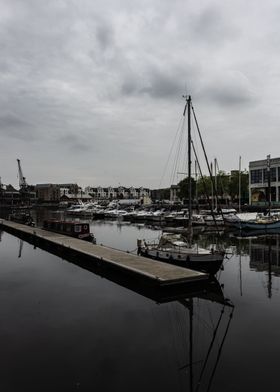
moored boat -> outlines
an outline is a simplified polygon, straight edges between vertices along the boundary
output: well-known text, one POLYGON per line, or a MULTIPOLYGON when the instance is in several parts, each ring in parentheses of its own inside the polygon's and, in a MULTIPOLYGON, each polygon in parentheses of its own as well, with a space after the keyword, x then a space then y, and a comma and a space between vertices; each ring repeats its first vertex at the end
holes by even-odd
POLYGON ((197 223, 202 223, 201 217, 194 219, 193 215, 192 184, 191 157, 192 146, 191 127, 191 110, 193 109, 192 105, 191 96, 186 96, 186 105, 183 114, 184 118, 187 111, 188 115, 188 135, 187 139, 188 143, 188 191, 187 195, 188 203, 187 215, 185 210, 183 216, 177 215, 174 219, 175 222, 181 226, 184 225, 184 226, 188 225, 188 238, 187 242, 179 238, 172 238, 170 234, 163 233, 158 243, 154 244, 148 244, 146 241, 138 240, 138 254, 150 258, 155 259, 173 264, 177 264, 181 266, 214 274, 220 269, 224 258, 225 252, 213 246, 211 249, 206 249, 199 247, 192 242, 192 237, 194 221, 197 223))
POLYGON ((160 239, 159 243, 148 243, 145 241, 139 240, 138 245, 138 254, 142 256, 192 269, 215 274, 220 268, 224 258, 225 252, 214 248, 208 249, 201 248, 195 245, 188 244, 183 237, 179 234, 163 233, 160 239))
POLYGON ((11 213, 9 216, 9 220, 19 223, 24 224, 30 226, 35 226, 35 224, 31 215, 30 212, 26 211, 18 211, 11 213))
POLYGON ((45 220, 43 223, 43 228, 49 231, 51 231, 69 236, 87 241, 95 243, 96 241, 95 237, 94 236, 90 231, 89 223, 85 222, 76 221, 72 221, 56 220, 51 219, 49 220, 45 220))

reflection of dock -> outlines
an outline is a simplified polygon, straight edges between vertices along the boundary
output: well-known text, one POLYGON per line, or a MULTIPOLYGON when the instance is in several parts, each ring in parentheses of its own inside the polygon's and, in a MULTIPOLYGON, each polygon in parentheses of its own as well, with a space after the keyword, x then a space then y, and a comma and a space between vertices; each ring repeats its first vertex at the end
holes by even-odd
POLYGON ((129 276, 153 286, 159 287, 168 286, 181 286, 203 280, 204 281, 208 279, 208 275, 200 272, 189 270, 185 268, 174 266, 169 264, 147 259, 143 257, 98 245, 94 245, 85 241, 37 228, 27 226, 10 221, 2 220, 0 223, 5 230, 31 242, 37 246, 42 247, 48 250, 47 246, 54 254, 54 250, 63 257, 69 257, 82 258, 93 265, 107 269, 113 270, 126 276, 129 276))

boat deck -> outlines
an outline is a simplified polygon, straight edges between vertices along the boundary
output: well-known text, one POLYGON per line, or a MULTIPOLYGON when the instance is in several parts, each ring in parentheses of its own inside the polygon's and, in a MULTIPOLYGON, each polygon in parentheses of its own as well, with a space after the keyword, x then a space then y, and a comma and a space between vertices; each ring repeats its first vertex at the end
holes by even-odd
POLYGON ((121 273, 129 274, 159 286, 184 284, 188 282, 194 282, 208 279, 208 274, 191 270, 166 263, 153 260, 122 251, 110 248, 105 246, 92 244, 82 240, 35 227, 31 227, 10 221, 0 219, 0 227, 12 234, 24 236, 28 238, 36 239, 37 246, 40 247, 40 242, 59 248, 69 254, 69 252, 78 257, 85 257, 95 263, 109 267, 121 273))

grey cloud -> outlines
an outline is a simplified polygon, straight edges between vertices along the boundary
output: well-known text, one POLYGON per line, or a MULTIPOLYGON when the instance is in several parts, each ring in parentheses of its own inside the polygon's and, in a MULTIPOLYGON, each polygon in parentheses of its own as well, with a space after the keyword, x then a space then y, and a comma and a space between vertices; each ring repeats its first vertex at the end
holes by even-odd
POLYGON ((148 93, 151 97, 158 98, 165 98, 175 96, 177 96, 184 91, 182 91, 182 83, 178 79, 165 74, 158 73, 154 73, 150 75, 149 82, 150 82, 148 86, 141 89, 140 92, 148 93))
POLYGON ((201 99, 207 99, 215 102, 220 105, 227 106, 249 105, 253 105, 257 103, 259 99, 253 89, 248 79, 244 75, 238 74, 229 75, 229 73, 225 73, 226 77, 220 80, 215 79, 201 90, 199 94, 201 99))
POLYGON ((121 88, 122 94, 129 95, 146 94, 153 98, 158 98, 169 99, 173 97, 177 97, 185 93, 185 89, 188 81, 194 81, 197 77, 197 71, 193 69, 191 65, 186 65, 185 69, 181 67, 175 66, 172 69, 172 66, 160 69, 153 66, 149 69, 146 69, 145 75, 141 80, 141 75, 134 74, 124 77, 123 83, 121 88))
POLYGON ((92 150, 92 148, 90 144, 80 135, 70 134, 66 134, 68 135, 64 135, 57 139, 58 144, 65 147, 70 150, 72 151, 76 151, 77 153, 82 152, 88 152, 92 150))
POLYGON ((27 121, 24 120, 13 114, 6 114, 1 116, 0 117, 0 135, 4 136, 18 139, 22 140, 26 140, 34 136, 34 133, 32 125, 27 121))
POLYGON ((213 44, 217 45, 229 39, 234 40, 239 35, 237 30, 232 23, 226 23, 230 16, 227 12, 223 14, 220 7, 213 5, 211 5, 200 13, 194 17, 190 23, 191 28, 191 32, 196 39, 204 40, 208 44, 213 44))
POLYGON ((106 49, 111 46, 112 46, 114 41, 113 38, 114 37, 113 35, 112 28, 105 24, 105 22, 103 23, 97 27, 97 31, 96 33, 97 39, 102 49, 106 49))
MULTIPOLYGON (((113 167, 124 183, 129 176, 136 181, 147 177, 147 186, 156 185, 161 174, 160 151, 168 151, 170 128, 177 125, 180 108, 176 107, 186 86, 205 115, 205 121, 210 122, 213 105, 219 105, 218 111, 221 124, 226 124, 230 134, 242 104, 246 108, 242 120, 248 132, 253 128, 256 136, 265 127, 256 120, 256 107, 260 118, 265 113, 276 125, 280 120, 277 113, 280 59, 275 44, 269 45, 269 39, 279 33, 279 22, 271 17, 273 1, 255 7, 253 1, 222 2, 215 0, 208 2, 142 0, 144 2, 91 0, 75 1, 0 0, 1 9, 0 26, 1 57, 0 62, 0 146, 5 145, 5 157, 0 153, 0 168, 7 168, 7 173, 0 173, 5 179, 11 175, 6 160, 20 149, 22 160, 26 155, 37 171, 49 169, 50 157, 64 156, 58 171, 52 170, 60 183, 64 175, 75 172, 76 161, 84 163, 84 153, 88 156, 85 165, 94 167, 95 173, 102 173, 105 155, 107 167, 113 167), (36 149, 30 147, 30 139, 35 141, 36 149), (8 137, 13 138, 13 143, 7 143, 8 137), (258 105, 261 98, 266 106, 258 105)), ((233 137, 230 154, 226 144, 219 150, 227 168, 231 168, 231 151, 236 152, 240 146, 233 137)), ((97 178, 105 185, 115 181, 109 169, 97 178)), ((213 141, 221 129, 218 121, 213 129, 213 141)))

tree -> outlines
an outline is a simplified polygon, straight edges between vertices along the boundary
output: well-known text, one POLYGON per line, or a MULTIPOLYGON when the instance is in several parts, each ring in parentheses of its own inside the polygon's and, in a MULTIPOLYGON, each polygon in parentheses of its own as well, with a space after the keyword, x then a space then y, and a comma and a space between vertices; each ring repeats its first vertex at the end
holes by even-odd
MULTIPOLYGON (((239 172, 237 171, 232 171, 230 178, 229 189, 229 196, 230 194, 232 200, 238 199, 239 197, 239 172)), ((247 200, 249 195, 249 188, 248 190, 249 184, 249 175, 247 171, 243 171, 242 173, 241 171, 241 199, 243 200, 247 200)))
MULTIPOLYGON (((188 178, 185 178, 178 183, 178 185, 180 188, 178 195, 180 199, 184 201, 189 199, 189 182, 188 178)), ((191 180, 192 195, 192 200, 194 199, 195 193, 195 181, 192 177, 191 180)))

